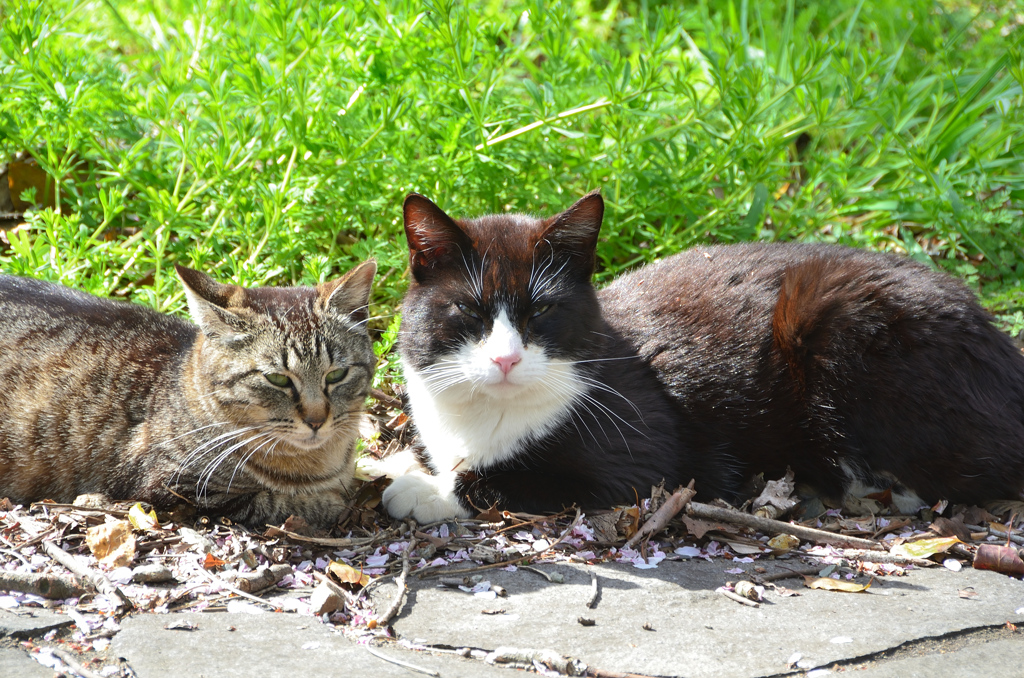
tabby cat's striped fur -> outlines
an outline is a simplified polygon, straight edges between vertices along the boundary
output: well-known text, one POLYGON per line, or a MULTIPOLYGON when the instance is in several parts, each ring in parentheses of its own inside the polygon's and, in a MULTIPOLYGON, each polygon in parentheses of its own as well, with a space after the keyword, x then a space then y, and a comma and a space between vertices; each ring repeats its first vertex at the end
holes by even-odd
POLYGON ((113 499, 143 500, 164 507, 180 502, 179 496, 195 502, 200 510, 259 525, 298 514, 314 525, 331 526, 345 506, 353 474, 358 427, 375 362, 365 326, 366 306, 376 264, 368 261, 338 280, 314 287, 250 288, 218 284, 204 274, 178 266, 195 324, 137 305, 103 299, 54 284, 0 275, 0 429, 0 496, 22 503, 47 498, 66 503, 84 493, 102 493, 113 499))

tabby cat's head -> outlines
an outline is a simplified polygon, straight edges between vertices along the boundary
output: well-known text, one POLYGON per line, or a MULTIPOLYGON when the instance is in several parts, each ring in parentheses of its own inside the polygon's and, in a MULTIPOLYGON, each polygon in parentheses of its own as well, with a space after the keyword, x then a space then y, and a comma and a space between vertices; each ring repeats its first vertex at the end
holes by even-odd
POLYGON ((315 449, 342 437, 355 435, 376 362, 366 328, 368 298, 376 265, 369 260, 337 280, 312 287, 246 288, 218 283, 205 274, 180 266, 176 267, 185 289, 190 312, 205 338, 193 359, 190 385, 203 407, 237 430, 245 428, 252 434, 243 438, 267 454, 288 455, 315 449))
POLYGON ((595 265, 595 248, 603 214, 603 201, 598 193, 591 193, 562 213, 547 219, 508 214, 455 221, 425 197, 414 194, 405 199, 404 213, 413 281, 403 303, 402 355, 407 369, 418 373, 436 396, 446 392, 469 397, 522 398, 571 389, 575 363, 592 355, 603 339, 597 334, 601 316, 591 280, 595 265))

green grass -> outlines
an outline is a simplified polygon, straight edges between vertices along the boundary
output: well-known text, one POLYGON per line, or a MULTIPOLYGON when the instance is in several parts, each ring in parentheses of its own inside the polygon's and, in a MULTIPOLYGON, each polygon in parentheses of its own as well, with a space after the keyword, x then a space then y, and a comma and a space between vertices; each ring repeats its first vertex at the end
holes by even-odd
POLYGON ((49 181, 12 198, 28 203, 23 226, 5 233, 0 259, 3 272, 53 279, 99 294, 128 297, 166 311, 182 312, 184 301, 170 264, 179 261, 246 285, 321 281, 372 255, 381 261, 373 312, 382 331, 406 284, 400 204, 408 191, 423 192, 455 215, 507 210, 547 213, 562 209, 587 190, 600 188, 609 206, 600 254, 600 279, 700 242, 803 239, 901 251, 964 277, 1015 332, 1024 329, 1024 3, 957 0, 892 2, 790 0, 714 2, 423 2, 257 0, 9 0, 0 7, 0 164, 31 155, 49 181))

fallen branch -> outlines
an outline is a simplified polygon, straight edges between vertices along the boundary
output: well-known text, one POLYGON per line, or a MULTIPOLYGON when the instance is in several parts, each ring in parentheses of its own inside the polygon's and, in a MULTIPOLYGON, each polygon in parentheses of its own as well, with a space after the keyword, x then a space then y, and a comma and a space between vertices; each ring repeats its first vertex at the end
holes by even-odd
POLYGON ((48 648, 51 654, 55 656, 63 662, 75 674, 84 678, 104 678, 99 674, 90 670, 80 663, 72 653, 66 650, 58 648, 48 648))
POLYGON ((286 537, 296 542, 312 544, 334 548, 347 547, 372 543, 377 537, 363 539, 329 538, 312 537, 298 534, 281 528, 276 526, 266 525, 267 529, 263 535, 269 538, 278 537, 286 537))
POLYGON ((255 593, 276 585, 285 576, 293 573, 293 568, 287 564, 275 564, 268 567, 264 566, 255 571, 239 574, 232 580, 232 584, 245 593, 255 593))
POLYGON ((42 547, 47 554, 74 574, 82 581, 89 584, 99 592, 112 597, 119 601, 119 605, 132 609, 134 605, 121 589, 113 584, 105 575, 84 565, 76 558, 52 542, 42 542, 42 547))
POLYGON ((717 589, 717 591, 731 600, 744 605, 756 608, 760 607, 759 603, 741 596, 734 592, 721 587, 717 589))
POLYGON ((537 664, 554 671, 571 676, 584 676, 588 667, 580 661, 570 657, 566 657, 553 650, 506 647, 498 647, 483 659, 487 664, 506 664, 517 665, 532 668, 537 664))
POLYGON ((776 581, 789 578, 801 578, 807 576, 812 576, 816 575, 821 571, 822 567, 812 567, 814 568, 792 569, 787 569, 786 571, 763 575, 752 575, 752 579, 756 582, 765 583, 776 581))
POLYGON ((556 573, 550 574, 538 568, 530 567, 532 566, 520 565, 519 569, 532 572, 546 579, 550 583, 554 583, 559 584, 564 582, 564 579, 560 573, 556 573))
POLYGON ((808 541, 873 550, 883 550, 883 546, 875 541, 832 533, 795 524, 759 517, 732 509, 722 508, 696 502, 690 502, 685 509, 688 515, 698 518, 734 524, 755 529, 770 534, 788 534, 808 541))
POLYGON ((411 566, 410 555, 416 543, 415 533, 416 523, 411 518, 408 522, 409 540, 402 554, 402 570, 395 582, 398 587, 398 592, 388 609, 377 619, 378 626, 387 626, 392 619, 399 614, 406 600, 408 591, 407 580, 411 566))
POLYGON ((65 576, 49 573, 24 573, 0 571, 0 590, 28 593, 55 600, 80 597, 88 592, 74 577, 65 576))
POLYGON ((204 568, 200 567, 197 571, 213 583, 230 592, 254 602, 269 606, 276 610, 282 610, 281 606, 241 590, 240 588, 233 586, 221 578, 215 576, 204 568))
POLYGON ((440 674, 436 671, 417 666, 413 664, 387 656, 368 645, 364 646, 369 653, 379 659, 397 665, 415 672, 434 677, 440 678, 440 674))
POLYGON ((401 399, 388 395, 380 389, 371 389, 371 397, 387 407, 390 408, 399 410, 403 410, 401 399))
MULTIPOLYGON (((452 570, 443 570, 443 566, 427 571, 422 571, 416 576, 420 579, 438 576, 457 576, 502 567, 507 567, 511 565, 516 565, 540 556, 540 553, 532 553, 516 558, 475 567, 452 570)), ((582 519, 582 514, 578 508, 574 520, 559 537, 556 541, 549 545, 545 551, 549 550, 563 542, 582 519)))
POLYGON ((631 548, 644 539, 664 529, 673 518, 688 505, 696 493, 694 489, 694 480, 691 480, 687 487, 676 490, 664 503, 625 544, 625 548, 631 548))
MULTIPOLYGON (((883 551, 856 549, 845 549, 840 552, 841 557, 852 560, 857 560, 878 563, 905 565, 913 565, 923 567, 933 567, 939 564, 927 559, 911 556, 898 555, 883 551)), ((808 554, 803 554, 809 557, 818 557, 808 554)))
POLYGON ((1024 536, 1019 535, 1008 532, 1003 529, 998 529, 992 526, 983 526, 967 525, 966 527, 973 532, 979 532, 984 531, 990 534, 1004 539, 1008 538, 1013 542, 1020 545, 1024 545, 1024 536))

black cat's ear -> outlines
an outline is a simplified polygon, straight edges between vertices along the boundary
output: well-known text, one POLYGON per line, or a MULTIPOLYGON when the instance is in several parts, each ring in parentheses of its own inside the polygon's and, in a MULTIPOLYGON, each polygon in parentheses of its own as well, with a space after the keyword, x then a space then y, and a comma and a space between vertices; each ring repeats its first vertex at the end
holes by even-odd
POLYGON ((340 278, 320 285, 316 288, 326 309, 333 313, 351 318, 360 323, 364 323, 368 318, 368 305, 374 276, 377 268, 376 261, 372 259, 359 265, 340 278))
POLYGON ((229 308, 243 306, 245 302, 245 291, 242 287, 218 283, 206 274, 175 263, 175 268, 183 285, 191 317, 206 336, 230 342, 240 341, 245 338, 247 323, 229 308))
POLYGON ((458 255, 471 248, 471 244, 463 231, 449 216, 430 200, 421 195, 413 193, 406 197, 403 208, 405 230, 410 251, 410 262, 413 274, 418 279, 435 265, 452 256, 458 255))
POLYGON ((584 196, 565 211, 549 219, 542 238, 557 250, 567 250, 580 257, 588 275, 592 274, 595 263, 597 241, 602 222, 604 210, 603 199, 597 190, 584 196))

